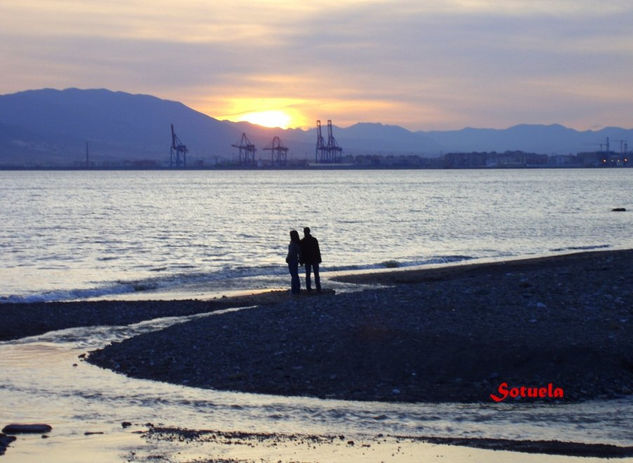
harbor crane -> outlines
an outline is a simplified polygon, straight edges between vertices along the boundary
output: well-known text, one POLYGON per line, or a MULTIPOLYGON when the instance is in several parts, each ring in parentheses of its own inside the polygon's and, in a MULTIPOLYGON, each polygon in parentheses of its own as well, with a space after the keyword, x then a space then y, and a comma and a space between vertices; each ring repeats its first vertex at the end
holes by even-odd
POLYGON ((338 145, 336 140, 333 135, 332 121, 328 119, 328 138, 327 147, 330 153, 331 162, 340 162, 342 153, 342 148, 338 145))
POLYGON ((274 136, 271 147, 264 148, 265 151, 271 151, 271 160, 273 165, 285 165, 287 161, 287 157, 288 147, 282 146, 280 138, 278 136, 274 136))
POLYGON ((175 132, 173 123, 171 125, 171 129, 172 143, 170 149, 170 168, 177 167, 186 167, 186 156, 188 149, 186 145, 184 145, 175 132))
POLYGON ((238 148, 239 152, 239 163, 243 165, 254 164, 255 162, 255 154, 256 150, 255 145, 251 143, 246 134, 247 133, 242 133, 242 136, 240 140, 239 144, 231 144, 232 147, 238 148))
POLYGON ((318 163, 319 161, 319 155, 320 153, 322 158, 326 147, 325 142, 322 133, 321 122, 322 121, 318 120, 316 121, 317 127, 317 141, 315 153, 315 162, 318 163))
POLYGON ((337 163, 341 161, 342 153, 342 147, 339 146, 333 134, 333 130, 332 121, 328 119, 327 124, 328 138, 326 144, 323 137, 322 132, 321 124, 320 120, 317 120, 317 137, 316 152, 315 154, 317 163, 337 163))

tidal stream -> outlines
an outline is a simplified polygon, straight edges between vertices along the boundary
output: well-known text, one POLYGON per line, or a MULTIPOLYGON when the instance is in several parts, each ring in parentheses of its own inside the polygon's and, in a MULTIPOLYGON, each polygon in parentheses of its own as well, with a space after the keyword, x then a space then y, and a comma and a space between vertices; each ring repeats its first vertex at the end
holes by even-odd
POLYGON ((222 316, 221 311, 210 314, 158 319, 127 326, 76 328, 0 343, 0 426, 11 423, 49 423, 54 429, 45 439, 38 435, 18 436, 2 458, 6 463, 39 461, 60 462, 166 461, 180 462, 201 461, 449 461, 453 462, 490 461, 589 462, 601 459, 521 454, 424 443, 414 438, 425 436, 452 437, 482 437, 518 440, 553 440, 633 446, 633 398, 586 402, 581 404, 489 403, 465 404, 414 404, 338 401, 309 398, 260 395, 201 389, 127 377, 89 364, 82 359, 87 352, 144 333, 205 316, 222 316), (247 433, 274 433, 277 439, 238 438, 201 440, 192 442, 152 438, 140 432, 149 429, 149 425, 247 433), (310 436, 337 436, 333 439, 314 440, 310 436))

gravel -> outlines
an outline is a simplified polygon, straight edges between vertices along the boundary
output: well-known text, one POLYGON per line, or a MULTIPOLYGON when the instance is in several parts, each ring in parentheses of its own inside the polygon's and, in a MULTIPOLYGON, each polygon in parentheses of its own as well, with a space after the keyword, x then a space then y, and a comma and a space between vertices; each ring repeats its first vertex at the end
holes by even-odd
POLYGON ((131 376, 207 388, 260 393, 342 399, 408 402, 488 402, 504 381, 509 388, 525 386, 562 388, 564 398, 519 398, 511 400, 563 402, 630 395, 633 388, 633 329, 633 289, 629 281, 633 264, 633 251, 602 251, 497 264, 471 264, 424 271, 398 271, 340 278, 349 282, 392 284, 388 287, 373 287, 362 292, 312 297, 293 297, 281 294, 256 308, 200 319, 117 343, 90 354, 90 362, 131 376))

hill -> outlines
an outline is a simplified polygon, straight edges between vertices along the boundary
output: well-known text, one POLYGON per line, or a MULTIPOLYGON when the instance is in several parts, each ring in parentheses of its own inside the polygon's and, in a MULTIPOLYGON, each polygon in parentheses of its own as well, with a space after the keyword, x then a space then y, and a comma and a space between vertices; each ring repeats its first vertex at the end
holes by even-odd
MULTIPOLYGON (((294 159, 313 159, 316 136, 315 130, 287 130, 266 128, 243 122, 237 123, 217 120, 177 102, 146 95, 135 95, 103 89, 83 90, 73 88, 64 90, 47 89, 33 90, 0 96, 0 165, 68 165, 84 163, 88 142, 91 160, 99 163, 146 160, 163 165, 169 161, 170 124, 174 123, 178 135, 188 147, 190 163, 200 159, 211 165, 218 159, 235 159, 236 150, 230 146, 239 140, 244 131, 258 148, 257 158, 269 157, 262 148, 270 145, 273 136, 278 135, 290 149, 290 157, 294 159)), ((346 128, 336 127, 334 134, 346 154, 415 154, 435 156, 444 152, 521 150, 549 154, 595 150, 610 136, 612 149, 619 150, 618 140, 633 140, 633 130, 606 128, 599 131, 578 131, 558 125, 518 125, 504 130, 468 128, 454 131, 410 131, 402 127, 375 123, 359 123, 346 128)))

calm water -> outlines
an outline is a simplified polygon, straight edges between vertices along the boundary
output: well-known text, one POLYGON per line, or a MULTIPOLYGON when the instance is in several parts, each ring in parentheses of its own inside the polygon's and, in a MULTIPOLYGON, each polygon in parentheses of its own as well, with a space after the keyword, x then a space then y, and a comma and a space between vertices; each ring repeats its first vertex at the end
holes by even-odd
POLYGON ((155 171, 0 172, 1 221, 0 246, 3 264, 0 270, 0 301, 60 300, 131 295, 141 298, 163 293, 181 296, 232 290, 287 286, 284 260, 289 230, 309 225, 321 243, 325 270, 385 267, 385 263, 397 261, 399 265, 420 265, 483 258, 500 258, 606 247, 632 247, 631 214, 610 212, 614 206, 633 210, 633 170, 591 170, 367 171, 155 171))
MULTIPOLYGON (((0 172, 1 227, 0 297, 5 301, 54 300, 79 298, 201 294, 234 289, 286 286, 288 278, 284 264, 288 230, 309 225, 320 240, 326 269, 379 268, 389 261, 412 265, 566 252, 577 249, 633 247, 630 230, 631 212, 611 213, 613 206, 633 210, 633 170, 526 170, 518 171, 109 172, 0 172)), ((453 404, 387 404, 270 396, 199 389, 128 378, 78 360, 79 355, 107 344, 193 318, 154 320, 131 326, 75 328, 0 344, 0 422, 48 422, 54 428, 50 438, 21 436, 3 458, 8 462, 47 461, 66 462, 156 461, 159 454, 181 463, 211 456, 242 461, 308 461, 331 462, 401 461, 586 463, 594 459, 519 454, 439 446, 388 438, 394 435, 547 439, 632 445, 633 398, 572 404, 501 403, 453 404), (272 445, 246 439, 240 444, 146 442, 135 433, 147 422, 191 428, 261 432, 346 435, 345 441, 314 445, 283 443, 272 445), (134 426, 124 431, 120 422, 131 421, 134 426), (356 447, 347 446, 347 438, 357 441, 356 447), (85 435, 86 430, 105 434, 85 435)))

